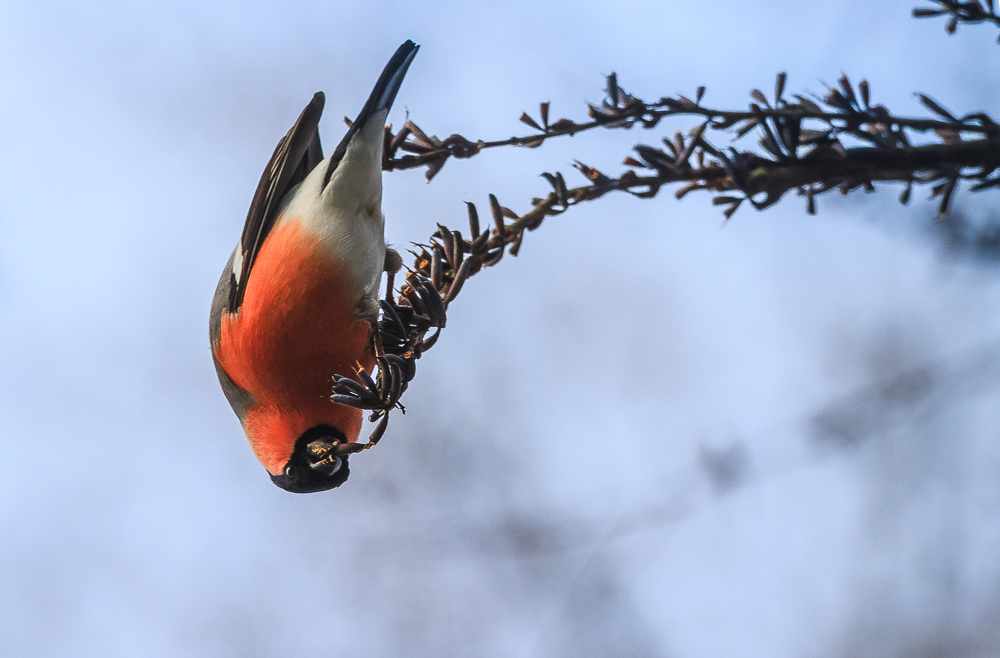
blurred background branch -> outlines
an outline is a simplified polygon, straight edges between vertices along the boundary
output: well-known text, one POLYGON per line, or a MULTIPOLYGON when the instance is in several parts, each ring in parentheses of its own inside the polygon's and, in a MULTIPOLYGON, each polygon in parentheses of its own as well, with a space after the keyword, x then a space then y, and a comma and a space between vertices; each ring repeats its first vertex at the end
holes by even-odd
POLYGON ((956 0, 930 0, 931 4, 936 4, 937 8, 928 8, 918 7, 913 10, 914 17, 920 18, 933 17, 945 15, 950 16, 946 26, 946 31, 950 34, 954 34, 960 23, 972 24, 985 22, 989 22, 1000 27, 1000 16, 996 11, 996 0, 974 0, 963 2, 956 0))

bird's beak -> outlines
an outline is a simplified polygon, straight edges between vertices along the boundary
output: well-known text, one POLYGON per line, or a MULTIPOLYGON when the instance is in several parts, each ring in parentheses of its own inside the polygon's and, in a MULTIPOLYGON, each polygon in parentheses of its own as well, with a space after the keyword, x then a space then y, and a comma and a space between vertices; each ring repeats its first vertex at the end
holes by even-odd
POLYGON ((309 462, 310 468, 325 475, 331 475, 339 469, 341 465, 341 459, 335 452, 336 446, 340 443, 339 439, 325 437, 310 442, 306 447, 308 453, 312 458, 309 462))

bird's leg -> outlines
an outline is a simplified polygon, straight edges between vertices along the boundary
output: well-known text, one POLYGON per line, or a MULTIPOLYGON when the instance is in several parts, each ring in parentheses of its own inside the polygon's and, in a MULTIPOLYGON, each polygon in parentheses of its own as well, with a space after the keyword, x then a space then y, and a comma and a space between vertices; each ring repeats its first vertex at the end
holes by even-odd
POLYGON ((392 300, 393 295, 394 281, 395 274, 401 269, 403 262, 402 258, 396 250, 387 246, 385 252, 383 270, 387 275, 386 300, 392 300))
POLYGON ((387 272, 387 278, 385 299, 391 301, 393 297, 394 280, 395 274, 394 272, 387 272))

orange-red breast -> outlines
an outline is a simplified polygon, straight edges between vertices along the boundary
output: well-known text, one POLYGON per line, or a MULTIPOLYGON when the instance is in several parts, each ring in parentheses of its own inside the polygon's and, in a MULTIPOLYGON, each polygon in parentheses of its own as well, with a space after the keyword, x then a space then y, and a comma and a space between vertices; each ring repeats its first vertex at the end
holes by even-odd
POLYGON ((333 374, 354 376, 358 361, 369 371, 375 366, 369 338, 377 317, 380 280, 386 265, 399 257, 384 244, 384 220, 381 210, 384 127, 389 110, 418 47, 408 40, 394 53, 357 118, 334 151, 323 159, 317 128, 325 97, 318 92, 276 148, 254 195, 241 238, 223 272, 213 299, 210 317, 211 350, 222 389, 240 421, 254 453, 279 487, 300 494, 338 487, 349 477, 347 458, 332 455, 332 446, 357 441, 362 422, 362 411, 330 402, 333 374))

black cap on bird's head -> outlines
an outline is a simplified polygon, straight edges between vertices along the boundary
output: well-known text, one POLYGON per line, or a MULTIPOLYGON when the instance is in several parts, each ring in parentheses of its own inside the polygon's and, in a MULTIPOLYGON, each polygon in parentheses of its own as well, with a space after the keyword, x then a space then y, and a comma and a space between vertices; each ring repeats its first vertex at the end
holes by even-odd
POLYGON ((348 455, 337 455, 334 448, 347 442, 344 433, 328 425, 320 425, 310 428, 297 439, 293 452, 280 475, 271 475, 271 479, 279 487, 293 493, 312 493, 337 488, 349 478, 348 455))

